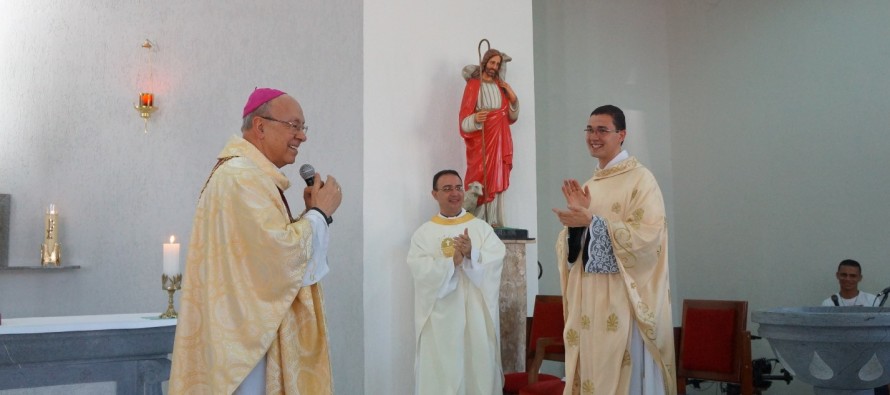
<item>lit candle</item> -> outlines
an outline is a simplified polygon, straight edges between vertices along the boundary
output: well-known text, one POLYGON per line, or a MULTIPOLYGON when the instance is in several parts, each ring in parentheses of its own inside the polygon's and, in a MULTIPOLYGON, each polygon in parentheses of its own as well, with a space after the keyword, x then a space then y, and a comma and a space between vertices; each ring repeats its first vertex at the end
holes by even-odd
POLYGON ((180 247, 180 243, 174 243, 176 237, 172 236, 170 238, 170 243, 163 243, 163 273, 170 277, 180 274, 180 267, 179 263, 180 247))
POLYGON ((141 93, 140 96, 140 106, 153 106, 153 94, 151 93, 141 93))

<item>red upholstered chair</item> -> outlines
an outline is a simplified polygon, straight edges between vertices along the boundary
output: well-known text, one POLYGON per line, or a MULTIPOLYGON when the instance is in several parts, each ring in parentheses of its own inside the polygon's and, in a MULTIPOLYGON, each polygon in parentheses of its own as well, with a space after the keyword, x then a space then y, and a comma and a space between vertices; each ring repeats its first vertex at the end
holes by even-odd
POLYGON ((527 386, 519 391, 519 395, 562 395, 565 387, 566 383, 561 380, 557 379, 558 380, 541 381, 527 386))
POLYGON ((526 371, 505 374, 505 381, 503 392, 506 395, 518 394, 522 388, 539 381, 562 381, 558 377, 545 374, 539 374, 539 370, 544 360, 560 361, 565 362, 565 351, 562 340, 564 324, 562 297, 558 295, 536 295, 533 316, 527 326, 526 371))
POLYGON ((677 375, 678 394, 686 394, 686 379, 690 378, 739 384, 741 388, 741 395, 753 395, 753 378, 751 356, 751 334, 746 330, 747 318, 747 301, 692 300, 684 300, 682 326, 679 332, 677 375))

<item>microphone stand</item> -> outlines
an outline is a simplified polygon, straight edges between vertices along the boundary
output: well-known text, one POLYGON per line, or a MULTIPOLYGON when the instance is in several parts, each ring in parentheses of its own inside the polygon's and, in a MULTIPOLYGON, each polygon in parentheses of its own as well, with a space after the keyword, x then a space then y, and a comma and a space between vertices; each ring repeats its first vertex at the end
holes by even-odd
POLYGON ((878 307, 883 307, 886 302, 888 298, 888 295, 890 295, 890 287, 887 287, 877 294, 876 297, 881 297, 880 303, 879 303, 878 307))

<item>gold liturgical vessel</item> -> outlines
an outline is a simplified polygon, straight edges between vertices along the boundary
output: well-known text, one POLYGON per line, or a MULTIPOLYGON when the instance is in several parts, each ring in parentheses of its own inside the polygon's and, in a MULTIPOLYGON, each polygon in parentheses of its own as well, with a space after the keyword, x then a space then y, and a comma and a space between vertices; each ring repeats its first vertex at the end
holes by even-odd
POLYGON ((50 204, 45 215, 45 240, 41 247, 41 262, 42 266, 48 266, 59 267, 61 263, 61 246, 59 242, 58 223, 58 214, 55 210, 54 204, 50 204))
POLYGON ((170 319, 177 318, 178 315, 174 308, 174 293, 181 288, 181 284, 182 274, 177 274, 169 277, 167 274, 162 274, 162 288, 168 292, 168 306, 166 311, 158 317, 162 319, 170 319))

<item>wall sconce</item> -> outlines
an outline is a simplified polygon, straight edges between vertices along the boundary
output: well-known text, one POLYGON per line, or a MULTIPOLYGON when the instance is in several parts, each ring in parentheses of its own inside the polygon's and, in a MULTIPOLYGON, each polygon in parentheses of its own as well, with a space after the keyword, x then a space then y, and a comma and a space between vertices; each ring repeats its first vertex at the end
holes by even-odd
POLYGON ((153 73, 151 59, 151 53, 154 45, 149 39, 146 39, 141 46, 148 51, 148 69, 149 71, 147 84, 148 88, 148 92, 141 92, 139 95, 139 103, 133 105, 136 110, 144 120, 144 133, 147 133, 147 122, 153 112, 157 110, 157 108, 154 104, 154 94, 152 93, 153 77, 153 73))

